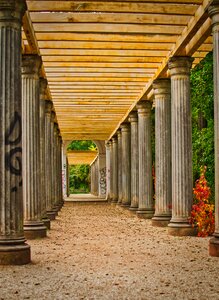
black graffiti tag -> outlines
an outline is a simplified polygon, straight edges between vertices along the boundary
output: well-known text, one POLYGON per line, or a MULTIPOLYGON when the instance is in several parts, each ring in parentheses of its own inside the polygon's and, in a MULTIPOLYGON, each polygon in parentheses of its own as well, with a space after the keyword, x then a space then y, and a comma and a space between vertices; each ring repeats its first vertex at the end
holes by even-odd
MULTIPOLYGON (((10 150, 10 151, 5 154, 5 166, 7 171, 10 171, 10 173, 16 176, 22 176, 22 162, 21 158, 22 148, 18 146, 20 144, 22 135, 21 124, 21 119, 20 115, 16 112, 15 111, 14 117, 12 121, 8 130, 6 131, 5 136, 5 146, 10 145, 15 147, 11 149, 10 150)), ((16 192, 18 187, 14 186, 16 187, 11 188, 11 192, 16 192)), ((19 186, 22 186, 22 179, 19 183, 19 186)))

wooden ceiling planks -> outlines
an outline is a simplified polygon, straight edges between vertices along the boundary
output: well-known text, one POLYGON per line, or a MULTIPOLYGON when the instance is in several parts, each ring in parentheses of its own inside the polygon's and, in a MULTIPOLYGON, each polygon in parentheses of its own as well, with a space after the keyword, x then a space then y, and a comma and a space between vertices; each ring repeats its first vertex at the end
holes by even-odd
POLYGON ((151 87, 153 79, 166 74, 168 58, 173 55, 194 55, 194 66, 212 49, 212 40, 210 36, 210 21, 206 13, 210 0, 154 0, 142 1, 138 0, 90 1, 41 1, 27 1, 29 18, 34 31, 32 35, 26 37, 25 30, 23 35, 24 45, 28 42, 30 49, 38 48, 43 60, 45 72, 48 80, 63 139, 107 139, 114 134, 121 121, 125 120, 129 112, 139 99, 146 99, 152 96, 151 87))

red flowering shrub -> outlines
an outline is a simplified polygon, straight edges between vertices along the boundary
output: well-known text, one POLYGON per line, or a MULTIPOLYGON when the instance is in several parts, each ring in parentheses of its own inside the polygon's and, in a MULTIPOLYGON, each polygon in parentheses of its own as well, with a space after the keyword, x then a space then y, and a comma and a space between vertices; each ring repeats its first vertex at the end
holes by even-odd
POLYGON ((205 166, 200 168, 201 174, 200 172, 200 177, 196 182, 194 190, 193 188, 194 196, 194 204, 193 204, 191 213, 190 222, 193 226, 197 226, 198 232, 198 236, 201 237, 205 237, 213 234, 215 228, 214 205, 209 203, 209 198, 211 194, 211 192, 206 179, 205 176, 206 171, 207 167, 205 166))

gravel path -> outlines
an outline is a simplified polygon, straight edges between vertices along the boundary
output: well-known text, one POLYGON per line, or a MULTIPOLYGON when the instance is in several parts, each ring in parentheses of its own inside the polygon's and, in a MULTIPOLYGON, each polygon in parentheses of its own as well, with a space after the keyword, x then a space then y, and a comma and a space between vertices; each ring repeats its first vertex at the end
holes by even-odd
POLYGON ((49 233, 48 238, 28 242, 32 247, 32 263, 26 266, 6 267, 0 266, 0 300, 27 299, 47 299, 51 300, 62 299, 129 299, 133 300, 174 299, 195 299, 199 300, 214 299, 219 299, 219 258, 212 258, 208 256, 208 238, 182 237, 174 237, 168 236, 166 228, 153 228, 148 220, 141 220, 127 210, 104 203, 81 204, 68 202, 62 210, 57 220, 52 222, 52 229, 49 233))

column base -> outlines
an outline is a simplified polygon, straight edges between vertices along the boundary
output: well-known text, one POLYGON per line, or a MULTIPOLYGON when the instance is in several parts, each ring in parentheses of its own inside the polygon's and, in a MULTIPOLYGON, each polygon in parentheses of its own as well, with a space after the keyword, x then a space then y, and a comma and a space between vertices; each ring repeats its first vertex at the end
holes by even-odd
POLYGON ((197 234, 197 229, 190 224, 188 223, 171 223, 171 221, 168 225, 168 234, 174 236, 196 236, 197 234))
POLYGON ((144 209, 138 209, 136 212, 138 218, 143 219, 151 219, 154 215, 154 210, 148 209, 142 210, 144 209))
POLYGON ((51 220, 48 218, 43 218, 42 221, 48 230, 52 229, 51 228, 51 220))
POLYGON ((31 254, 30 247, 28 244, 24 243, 25 244, 17 245, 4 245, 6 246, 0 245, 0 265, 22 265, 27 264, 31 262, 31 254))
POLYGON ((152 219, 152 226, 159 227, 164 227, 168 226, 169 222, 170 224, 171 216, 165 216, 159 215, 161 216, 154 216, 152 219))
POLYGON ((210 239, 209 244, 209 255, 215 257, 219 257, 219 239, 218 237, 214 237, 210 239))
POLYGON ((47 229, 43 222, 39 222, 33 221, 35 222, 30 222, 24 223, 24 234, 26 239, 32 239, 43 238, 47 236, 47 229))
POLYGON ((135 213, 136 213, 136 212, 138 209, 138 207, 129 207, 129 211, 135 213))
POLYGON ((55 220, 56 216, 56 212, 55 212, 51 210, 52 211, 47 211, 47 215, 50 220, 51 221, 55 220))
POLYGON ((130 208, 130 204, 126 204, 122 203, 119 205, 123 208, 128 209, 130 208))

